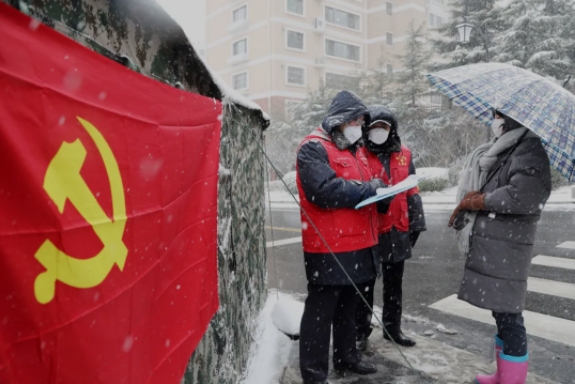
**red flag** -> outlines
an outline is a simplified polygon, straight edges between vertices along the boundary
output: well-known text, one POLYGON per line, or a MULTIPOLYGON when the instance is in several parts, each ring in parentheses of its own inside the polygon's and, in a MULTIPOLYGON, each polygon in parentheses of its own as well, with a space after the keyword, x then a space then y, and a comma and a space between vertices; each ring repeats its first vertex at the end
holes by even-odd
POLYGON ((186 364, 217 308, 217 190, 221 105, 218 101, 171 88, 112 62, 0 2, 0 184, 0 383, 180 383, 186 364))

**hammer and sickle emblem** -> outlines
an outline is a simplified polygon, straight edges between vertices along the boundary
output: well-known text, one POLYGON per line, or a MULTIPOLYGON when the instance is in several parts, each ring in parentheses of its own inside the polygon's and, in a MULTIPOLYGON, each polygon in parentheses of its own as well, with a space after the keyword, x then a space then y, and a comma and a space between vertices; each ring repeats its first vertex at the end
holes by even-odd
POLYGON ((128 251, 122 239, 126 222, 126 212, 124 190, 118 164, 108 144, 100 132, 89 122, 78 117, 79 121, 95 143, 104 163, 110 183, 113 211, 113 221, 109 219, 80 174, 87 152, 81 141, 77 139, 72 143, 63 142, 55 157, 51 160, 46 173, 43 187, 62 215, 67 199, 71 202, 83 217, 91 226, 104 245, 103 249, 95 256, 89 259, 77 259, 66 254, 57 248, 50 240, 46 240, 35 253, 35 258, 47 269, 35 278, 34 291, 37 301, 42 304, 48 303, 54 298, 55 292, 56 280, 75 288, 92 288, 102 283, 115 264, 123 271, 128 251))

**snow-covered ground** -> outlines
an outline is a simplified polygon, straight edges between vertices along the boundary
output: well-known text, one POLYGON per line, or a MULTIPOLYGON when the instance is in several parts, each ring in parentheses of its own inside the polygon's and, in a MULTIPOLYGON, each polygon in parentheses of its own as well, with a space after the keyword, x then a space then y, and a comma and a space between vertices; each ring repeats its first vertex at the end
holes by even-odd
MULTIPOLYGON (((379 337, 381 330, 375 332, 370 339, 370 349, 376 355, 371 359, 379 368, 379 373, 364 378, 365 384, 371 384, 387 382, 408 383, 430 382, 454 384, 464 381, 468 382, 478 373, 489 373, 493 371, 494 364, 484 357, 451 346, 439 340, 440 334, 452 336, 460 334, 457 330, 446 328, 443 324, 433 322, 425 318, 403 315, 404 322, 417 324, 421 332, 408 331, 409 336, 417 340, 418 348, 400 351, 390 343, 379 337), (405 367, 412 366, 416 371, 411 371, 407 369, 391 371, 382 367, 387 361, 405 367)), ((293 341, 277 329, 274 323, 274 315, 282 317, 281 325, 287 325, 290 330, 300 322, 303 305, 294 296, 280 293, 278 301, 276 290, 270 290, 268 299, 258 319, 258 328, 255 342, 252 347, 251 354, 243 384, 301 384, 298 359, 298 341, 293 341), (282 307, 281 311, 276 309, 282 307)), ((526 384, 558 384, 534 374, 530 374, 526 384)), ((332 372, 329 380, 334 384, 350 384, 356 382, 357 377, 335 378, 332 372)), ((374 308, 376 315, 381 315, 381 308, 374 308)), ((381 327, 374 320, 373 327, 381 327)))
MULTIPOLYGON (((277 305, 281 308, 291 308, 298 303, 293 296, 282 293, 279 294, 279 305, 278 302, 278 296, 276 290, 270 290, 268 294, 268 298, 258 319, 258 328, 255 342, 252 349, 245 378, 242 384, 278 384, 284 369, 289 363, 290 352, 296 343, 289 338, 274 325, 273 317, 274 309, 278 312, 277 305)), ((288 329, 292 329, 295 323, 299 324, 300 319, 284 317, 288 329)), ((281 313, 287 316, 289 312, 281 311, 281 313)), ((292 315, 298 315, 298 311, 293 311, 292 315)), ((303 308, 303 303, 299 305, 303 308)))

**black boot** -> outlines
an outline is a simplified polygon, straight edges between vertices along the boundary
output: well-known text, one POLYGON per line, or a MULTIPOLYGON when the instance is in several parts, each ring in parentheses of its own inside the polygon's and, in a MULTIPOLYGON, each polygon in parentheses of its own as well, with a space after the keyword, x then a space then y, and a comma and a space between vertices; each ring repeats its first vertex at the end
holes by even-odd
POLYGON ((361 375, 365 375, 372 374, 377 372, 377 368, 372 364, 360 361, 355 364, 334 364, 334 368, 336 373, 339 377, 345 377, 346 372, 352 372, 361 375))
POLYGON ((367 351, 368 341, 368 340, 367 336, 359 336, 357 339, 356 344, 358 351, 363 353, 367 351))
MULTIPOLYGON (((391 336, 391 340, 397 344, 406 347, 412 347, 416 345, 416 342, 412 339, 404 335, 400 329, 392 330, 394 329, 388 329, 388 331, 391 336)), ((389 340, 390 340, 388 333, 384 331, 384 339, 389 340)))
POLYGON ((356 342, 356 346, 358 351, 366 356, 373 356, 374 352, 373 351, 369 346, 370 346, 369 340, 367 336, 362 336, 364 337, 359 337, 356 342))

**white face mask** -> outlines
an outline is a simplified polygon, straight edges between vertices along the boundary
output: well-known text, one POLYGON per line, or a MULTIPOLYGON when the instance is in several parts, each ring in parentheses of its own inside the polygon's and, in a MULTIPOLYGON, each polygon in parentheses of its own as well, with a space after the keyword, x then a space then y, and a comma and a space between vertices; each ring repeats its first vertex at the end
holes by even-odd
POLYGON ((368 136, 370 141, 371 141, 376 144, 380 145, 384 143, 388 138, 389 134, 389 131, 388 131, 383 128, 375 128, 370 130, 368 136))
POLYGON ((348 141, 352 144, 356 143, 361 137, 362 135, 362 127, 360 126, 354 126, 348 125, 343 131, 344 136, 348 139, 348 141))
POLYGON ((505 120, 503 119, 494 119, 491 125, 491 128, 494 134, 497 138, 501 137, 503 133, 503 129, 505 122, 505 120))

